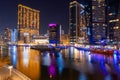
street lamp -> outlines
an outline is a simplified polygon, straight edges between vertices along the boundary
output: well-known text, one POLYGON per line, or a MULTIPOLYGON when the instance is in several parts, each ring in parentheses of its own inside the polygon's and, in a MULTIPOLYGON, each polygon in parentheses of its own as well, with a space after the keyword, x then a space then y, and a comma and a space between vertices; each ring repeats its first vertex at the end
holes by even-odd
POLYGON ((10 71, 10 76, 11 78, 12 70, 13 66, 11 64, 8 68, 10 71))

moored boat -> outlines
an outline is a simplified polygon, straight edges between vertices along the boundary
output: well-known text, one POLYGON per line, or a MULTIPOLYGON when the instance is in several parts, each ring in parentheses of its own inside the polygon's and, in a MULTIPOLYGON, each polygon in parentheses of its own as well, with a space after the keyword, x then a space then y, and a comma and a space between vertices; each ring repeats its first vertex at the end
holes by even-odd
POLYGON ((109 55, 113 55, 114 54, 114 50, 107 49, 95 48, 94 49, 90 49, 90 52, 93 53, 100 54, 109 55))

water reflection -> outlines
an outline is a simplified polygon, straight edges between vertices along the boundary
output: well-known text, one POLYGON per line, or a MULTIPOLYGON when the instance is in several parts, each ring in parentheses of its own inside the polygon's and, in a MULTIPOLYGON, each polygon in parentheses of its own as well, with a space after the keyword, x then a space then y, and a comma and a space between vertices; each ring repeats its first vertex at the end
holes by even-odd
POLYGON ((55 52, 55 54, 53 50, 53 52, 44 51, 46 52, 41 52, 37 50, 30 49, 30 47, 16 47, 12 46, 10 50, 11 54, 11 61, 14 66, 15 67, 20 71, 29 77, 33 80, 48 80, 52 79, 57 80, 114 80, 120 79, 119 77, 120 75, 120 56, 118 55, 111 56, 107 56, 99 54, 93 54, 87 51, 84 51, 78 50, 73 47, 71 47, 67 49, 65 49, 60 52, 55 52))
MULTIPOLYGON (((10 49, 11 57, 11 61, 13 65, 13 67, 17 68, 16 67, 17 59, 17 47, 15 46, 11 46, 10 49)), ((9 53, 9 55, 10 55, 10 54, 9 53)))
POLYGON ((63 54, 59 52, 57 53, 43 52, 45 53, 41 53, 43 54, 42 57, 42 63, 44 66, 48 66, 48 74, 50 78, 55 77, 58 71, 58 74, 61 74, 64 67, 64 61, 62 55, 63 54))
MULTIPOLYGON (((40 78, 40 71, 41 73, 40 68, 40 62, 39 51, 33 50, 28 47, 17 47, 17 52, 18 52, 16 56, 17 56, 17 58, 16 63, 12 64, 15 66, 16 64, 16 68, 23 73, 29 77, 33 80, 39 80, 40 78)), ((13 51, 14 53, 14 49, 10 49, 12 50, 11 53, 11 58, 14 59, 13 57, 14 57, 13 53, 14 55, 13 51)))
POLYGON ((63 56, 62 58, 62 53, 60 53, 62 52, 56 53, 60 56, 56 58, 58 59, 55 61, 57 61, 57 65, 59 74, 61 74, 63 70, 65 64, 64 63, 63 56))
POLYGON ((55 60, 54 56, 51 56, 51 62, 49 66, 48 67, 48 71, 50 79, 51 78, 56 76, 56 69, 55 60))
POLYGON ((23 64, 25 67, 28 67, 30 57, 29 52, 30 54, 30 48, 28 47, 24 47, 23 50, 22 54, 23 64))
POLYGON ((41 54, 43 54, 42 57, 42 61, 43 65, 48 66, 49 66, 51 62, 50 55, 49 53, 45 52, 43 53, 41 54))
POLYGON ((86 74, 82 73, 79 75, 79 79, 77 80, 88 80, 86 74))

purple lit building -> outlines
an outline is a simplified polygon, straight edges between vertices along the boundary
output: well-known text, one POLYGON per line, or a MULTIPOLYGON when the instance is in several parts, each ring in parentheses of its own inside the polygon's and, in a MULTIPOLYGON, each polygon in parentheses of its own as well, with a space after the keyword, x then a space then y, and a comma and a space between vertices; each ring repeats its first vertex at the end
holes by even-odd
POLYGON ((48 31, 49 29, 49 43, 54 44, 59 44, 60 42, 60 26, 57 24, 52 23, 52 24, 47 25, 49 26, 48 31))

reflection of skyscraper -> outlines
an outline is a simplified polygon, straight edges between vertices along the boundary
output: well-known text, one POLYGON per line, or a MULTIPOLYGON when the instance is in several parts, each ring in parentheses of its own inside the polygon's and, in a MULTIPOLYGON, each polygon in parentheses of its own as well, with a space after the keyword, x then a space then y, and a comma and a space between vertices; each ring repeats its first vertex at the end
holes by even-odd
POLYGON ((80 8, 81 8, 79 3, 76 1, 74 1, 70 3, 69 10, 69 24, 70 38, 70 43, 74 44, 74 43, 78 42, 79 30, 80 24, 79 20, 80 22, 80 8))
POLYGON ((92 0, 92 30, 91 28, 92 34, 92 38, 91 38, 93 42, 94 43, 100 42, 98 41, 106 38, 106 27, 105 20, 106 22, 105 13, 105 0, 92 0))
POLYGON ((60 26, 56 24, 49 24, 49 43, 55 44, 59 44, 60 42, 60 26))
POLYGON ((19 40, 19 41, 28 42, 30 42, 33 36, 35 35, 39 35, 39 20, 40 22, 39 18, 40 16, 39 15, 39 11, 28 7, 26 6, 24 6, 20 4, 19 6, 18 4, 18 23, 19 37, 18 36, 19 40))

